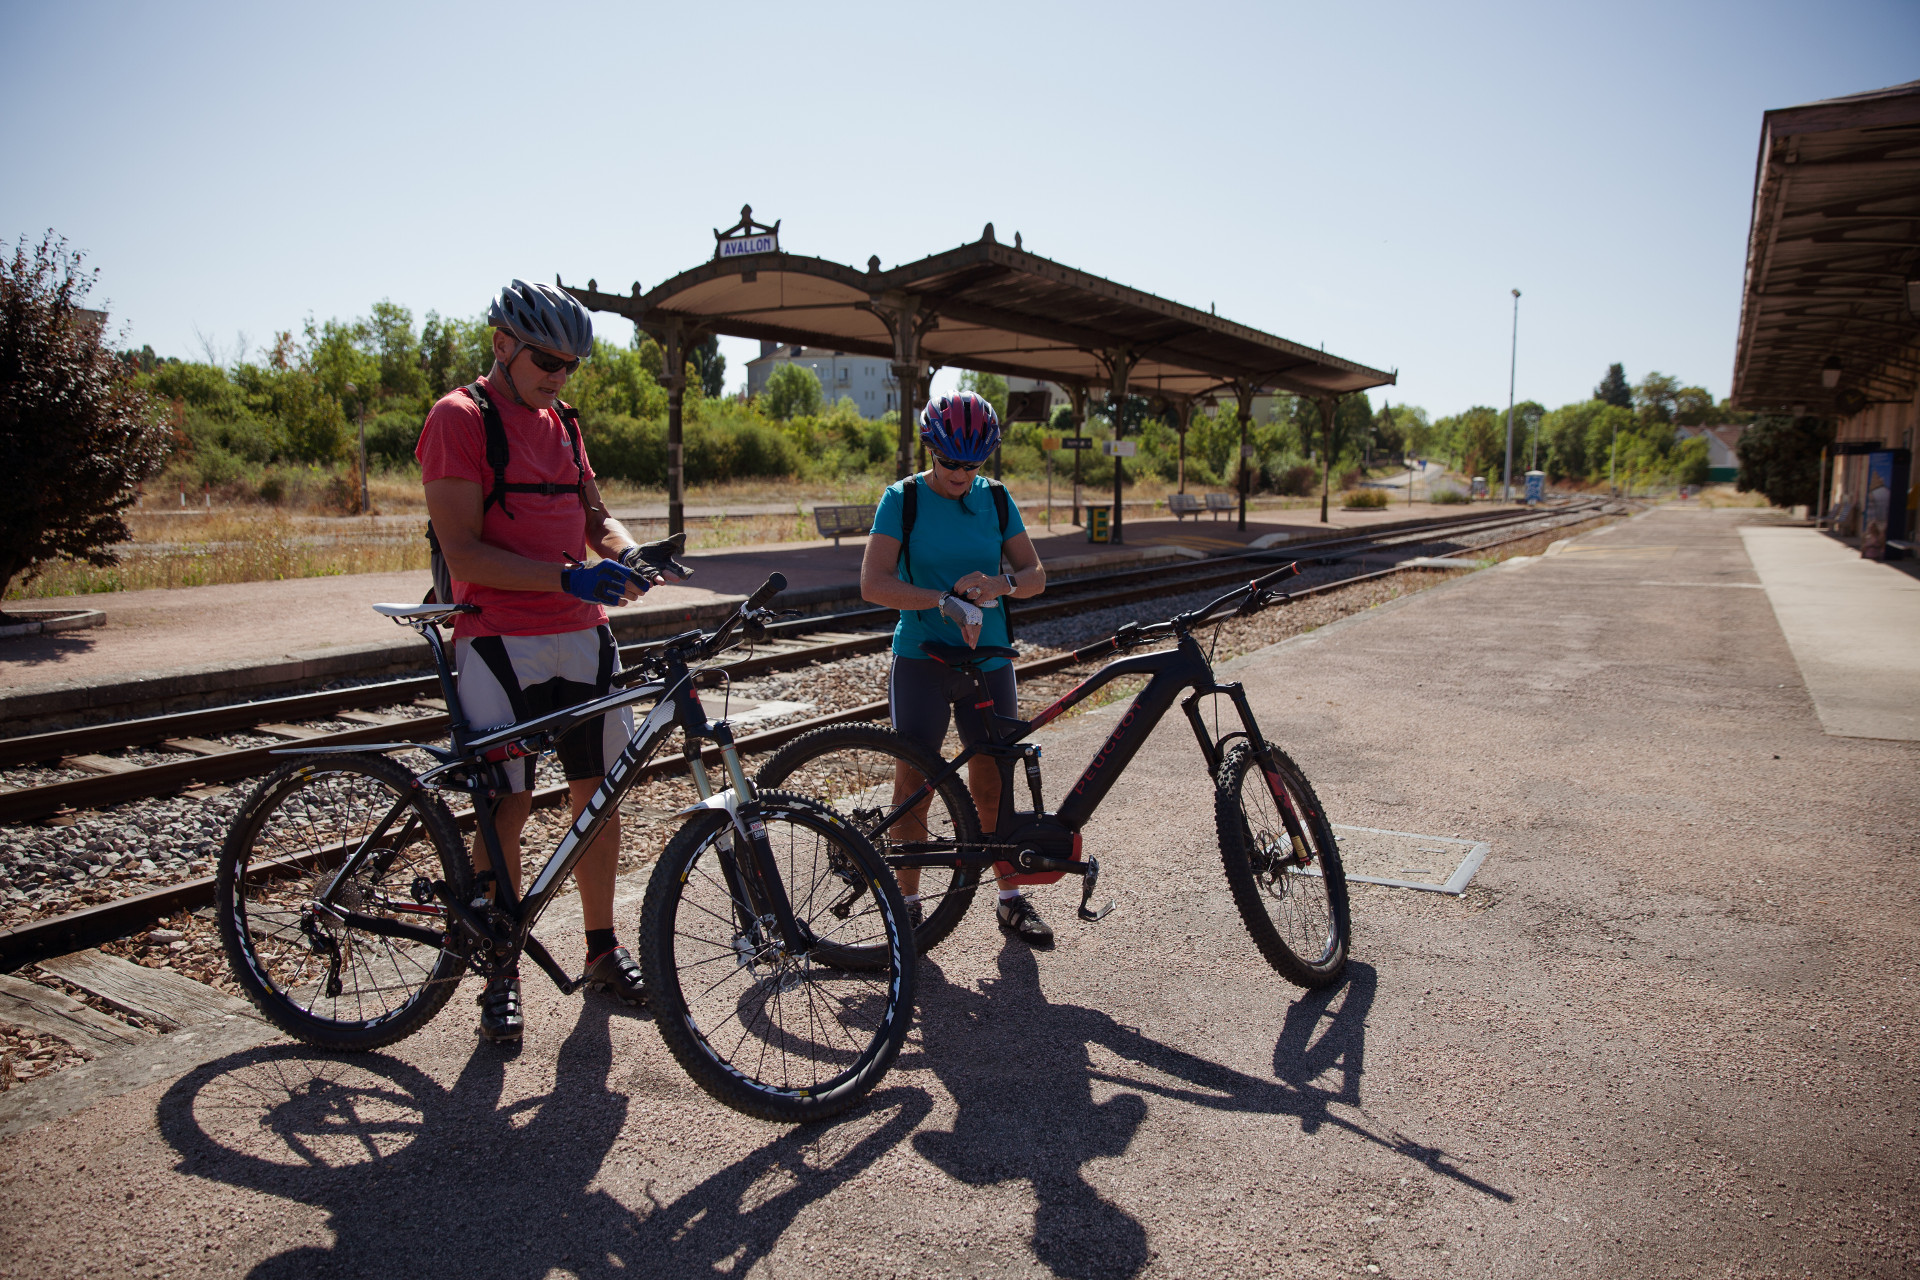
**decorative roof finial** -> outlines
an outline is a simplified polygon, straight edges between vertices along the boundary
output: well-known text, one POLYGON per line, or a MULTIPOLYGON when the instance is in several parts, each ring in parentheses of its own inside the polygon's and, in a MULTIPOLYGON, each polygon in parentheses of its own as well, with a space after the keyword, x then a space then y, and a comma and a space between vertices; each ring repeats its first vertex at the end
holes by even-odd
POLYGON ((877 255, 871 255, 868 261, 868 269, 870 273, 879 273, 881 259, 877 255))
POLYGON ((1016 230, 1014 241, 1014 247, 1018 250, 1023 248, 1022 237, 1020 232, 1016 230))
POLYGON ((587 290, 590 292, 598 292, 597 287, 597 280, 591 276, 587 284, 587 290))
POLYGON ((987 243, 995 243, 995 237, 993 224, 988 221, 983 230, 981 241, 987 243))

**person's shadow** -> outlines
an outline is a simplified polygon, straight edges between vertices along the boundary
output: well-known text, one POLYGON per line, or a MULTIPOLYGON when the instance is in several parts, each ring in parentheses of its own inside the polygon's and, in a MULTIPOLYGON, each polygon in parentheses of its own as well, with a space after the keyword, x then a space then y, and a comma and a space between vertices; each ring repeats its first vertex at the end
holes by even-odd
POLYGON ((999 977, 973 991, 948 982, 935 961, 922 959, 918 993, 923 1054, 903 1057, 900 1065, 930 1068, 959 1105, 951 1130, 915 1133, 915 1150, 955 1178, 977 1187, 1022 1179, 1030 1184, 1036 1204, 1031 1253, 1057 1276, 1076 1277, 1135 1276, 1150 1259, 1145 1228, 1089 1184, 1082 1169, 1090 1160, 1123 1155, 1147 1115, 1144 1093, 1235 1113, 1293 1116, 1308 1134, 1330 1124, 1418 1161, 1422 1166, 1503 1201, 1512 1197, 1460 1172, 1436 1149, 1398 1135, 1379 1134, 1330 1107, 1359 1107, 1367 1019, 1377 985, 1376 970, 1350 962, 1345 981, 1330 989, 1305 993, 1290 1005, 1274 1053, 1274 1081, 1251 1076, 1153 1039, 1097 1010, 1047 1001, 1040 989, 1035 958, 1027 948, 1009 942, 999 957, 999 977), (1110 1071, 1095 1064, 1088 1048, 1097 1044, 1127 1065, 1110 1071), (1124 1090, 1102 1103, 1092 1099, 1095 1080, 1124 1090))
MULTIPOLYGON (((581 1277, 745 1273, 771 1253, 801 1212, 859 1175, 910 1135, 921 1156, 969 1186, 1028 1181, 1037 1203, 1030 1252, 1056 1276, 1135 1276, 1150 1259, 1145 1227, 1087 1181, 1086 1164, 1126 1153, 1147 1115, 1146 1094, 1241 1114, 1293 1116, 1307 1133, 1331 1124, 1504 1202, 1512 1197, 1460 1173, 1436 1148, 1372 1130, 1346 1113, 1359 1105, 1366 1023, 1378 975, 1355 962, 1342 985, 1298 997, 1288 1008, 1274 1055, 1275 1080, 1249 1075, 1148 1037, 1099 1011, 1045 1000, 1031 951, 1010 942, 999 957, 999 977, 972 991, 949 982, 931 958, 920 963, 919 1049, 901 1055, 901 1069, 930 1068, 959 1107, 950 1131, 919 1129, 934 1105, 928 1092, 909 1083, 887 1084, 834 1123, 795 1128, 729 1164, 678 1196, 630 1207, 597 1185, 621 1162, 629 1101, 609 1083, 614 1064, 609 1008, 590 1002, 560 1050, 550 1093, 503 1105, 510 1059, 487 1046, 475 1050, 451 1088, 385 1054, 335 1055, 284 1045, 233 1055, 189 1073, 163 1095, 157 1119, 184 1172, 327 1210, 333 1244, 295 1246, 256 1265, 253 1277, 385 1274, 401 1268, 415 1278, 543 1277, 559 1266, 581 1277), (1095 1081, 1120 1091, 1095 1103, 1095 1081)), ((718 1106, 689 1090, 689 1107, 718 1106)), ((626 1140, 644 1145, 654 1136, 642 1129, 626 1140)))
POLYGON ((837 1125, 797 1128, 754 1150, 669 1202, 655 1199, 635 1210, 596 1186, 627 1122, 628 1100, 608 1087, 613 1062, 608 1010, 589 1004, 561 1050, 551 1093, 501 1106, 509 1058, 486 1046, 476 1050, 451 1088, 385 1055, 330 1055, 295 1046, 270 1047, 231 1056, 191 1072, 163 1095, 158 1117, 162 1133, 179 1155, 179 1171, 327 1209, 334 1244, 295 1246, 258 1264, 249 1274, 261 1278, 405 1273, 416 1278, 544 1277, 559 1266, 581 1277, 706 1274, 717 1269, 742 1274, 770 1251, 800 1211, 853 1177, 905 1138, 931 1109, 923 1090, 883 1086, 837 1125))

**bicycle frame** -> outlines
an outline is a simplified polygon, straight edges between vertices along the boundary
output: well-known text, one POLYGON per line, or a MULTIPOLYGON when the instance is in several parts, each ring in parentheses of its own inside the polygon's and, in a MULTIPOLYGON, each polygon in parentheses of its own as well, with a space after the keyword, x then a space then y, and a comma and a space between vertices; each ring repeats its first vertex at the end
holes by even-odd
MULTIPOLYGON (((994 831, 1003 838, 1023 818, 1051 817, 1076 834, 1088 822, 1150 734, 1185 689, 1194 691, 1180 704, 1193 729, 1210 774, 1217 770, 1224 755, 1221 743, 1242 734, 1260 746, 1265 741, 1240 683, 1218 683, 1196 638, 1183 633, 1173 649, 1123 658, 1108 664, 1028 722, 992 714, 989 706, 978 708, 986 738, 966 748, 877 824, 875 834, 881 833, 931 796, 936 788, 977 755, 1000 760, 1001 796, 994 831), (1151 676, 1083 771, 1056 812, 1045 813, 1040 802, 1037 765, 1030 763, 1029 778, 1035 809, 1017 812, 1013 799, 1013 761, 1038 750, 1020 745, 1033 733, 1114 680, 1135 674, 1151 676), (1199 707, 1202 698, 1219 695, 1230 698, 1244 728, 1215 740, 1207 729, 1199 707), (1011 734, 1003 735, 994 721, 1018 726, 1011 734)), ((915 850, 887 858, 895 866, 979 864, 1000 860, 1016 846, 988 840, 979 854, 923 851, 924 841, 905 847, 915 850)))
MULTIPOLYGON (((568 976, 530 931, 583 856, 601 834, 667 732, 677 725, 685 732, 684 756, 700 800, 680 814, 711 807, 728 813, 737 850, 743 842, 750 857, 725 861, 735 900, 763 908, 790 949, 804 952, 815 939, 794 917, 765 832, 739 812, 756 794, 740 763, 728 723, 708 721, 690 670, 677 646, 703 635, 697 629, 663 641, 665 676, 530 720, 475 734, 459 708, 456 685, 438 629, 430 623, 414 623, 428 641, 452 719, 452 750, 412 743, 377 744, 289 753, 316 755, 411 748, 424 749, 440 763, 415 778, 417 787, 468 794, 474 807, 474 821, 493 869, 507 866, 495 823, 496 802, 507 793, 501 763, 540 754, 566 733, 593 718, 654 696, 657 700, 524 894, 516 894, 508 874, 493 873, 494 899, 466 901, 458 888, 438 881, 432 887, 450 922, 456 919, 502 970, 524 952, 568 995, 585 980, 568 976), (715 789, 702 758, 702 741, 718 746, 730 786, 715 789)), ((376 851, 405 803, 403 798, 345 860, 315 901, 317 908, 356 928, 440 947, 448 940, 440 933, 339 908, 339 891, 376 851)), ((714 633, 723 638, 744 608, 714 633)))

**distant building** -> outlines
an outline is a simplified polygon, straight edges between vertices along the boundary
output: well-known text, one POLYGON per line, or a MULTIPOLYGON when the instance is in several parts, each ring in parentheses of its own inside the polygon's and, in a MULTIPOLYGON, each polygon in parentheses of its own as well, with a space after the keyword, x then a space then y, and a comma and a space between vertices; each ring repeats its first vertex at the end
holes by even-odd
POLYGON ((899 392, 888 361, 875 357, 762 341, 760 356, 747 361, 748 393, 755 398, 763 394, 774 369, 784 364, 795 364, 811 369, 821 383, 823 409, 831 407, 843 398, 850 399, 863 417, 876 418, 899 407, 899 392))
POLYGON ((1737 448, 1740 439, 1747 428, 1743 425, 1716 425, 1712 426, 1683 426, 1676 429, 1676 437, 1682 441, 1698 436, 1704 436, 1708 442, 1709 456, 1709 482, 1730 482, 1737 479, 1739 467, 1737 448))

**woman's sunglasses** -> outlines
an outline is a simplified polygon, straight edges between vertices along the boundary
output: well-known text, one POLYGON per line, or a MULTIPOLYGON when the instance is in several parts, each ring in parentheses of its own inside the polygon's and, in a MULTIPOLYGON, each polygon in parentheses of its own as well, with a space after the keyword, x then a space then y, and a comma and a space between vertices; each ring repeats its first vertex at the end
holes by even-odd
POLYGON ((570 375, 580 366, 581 359, 566 360, 526 345, 524 349, 538 369, 548 374, 564 372, 570 375))
POLYGON ((931 456, 936 464, 950 471, 962 471, 969 472, 979 470, 983 463, 977 462, 963 463, 946 458, 934 452, 931 456))

